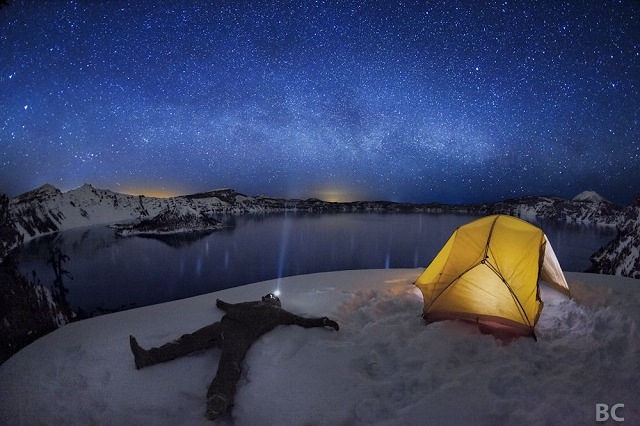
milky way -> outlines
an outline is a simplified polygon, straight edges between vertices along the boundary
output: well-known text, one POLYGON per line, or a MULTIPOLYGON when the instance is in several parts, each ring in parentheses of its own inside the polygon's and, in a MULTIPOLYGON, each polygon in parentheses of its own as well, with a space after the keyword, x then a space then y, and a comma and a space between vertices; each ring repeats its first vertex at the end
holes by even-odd
POLYGON ((228 186, 249 195, 325 198, 331 200, 362 199, 451 203, 493 201, 525 195, 556 195, 569 198, 589 188, 614 201, 627 204, 640 188, 640 2, 636 1, 348 1, 102 1, 50 2, 12 0, 0 10, 0 192, 16 195, 48 182, 66 191, 87 182, 97 187, 146 195, 190 193, 228 186))

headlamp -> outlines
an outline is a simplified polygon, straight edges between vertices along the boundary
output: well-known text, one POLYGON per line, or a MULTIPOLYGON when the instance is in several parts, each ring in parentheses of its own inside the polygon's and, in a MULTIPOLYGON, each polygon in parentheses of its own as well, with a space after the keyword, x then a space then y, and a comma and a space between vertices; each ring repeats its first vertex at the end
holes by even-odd
POLYGON ((269 302, 275 304, 280 305, 280 301, 278 297, 273 293, 270 293, 262 297, 262 301, 265 302, 269 302))

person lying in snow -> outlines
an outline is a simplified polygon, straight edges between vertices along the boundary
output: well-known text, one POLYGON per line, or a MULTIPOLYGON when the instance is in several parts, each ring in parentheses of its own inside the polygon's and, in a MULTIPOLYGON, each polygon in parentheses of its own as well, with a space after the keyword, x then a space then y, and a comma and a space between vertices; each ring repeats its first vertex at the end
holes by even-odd
POLYGON ((279 298, 271 293, 263 297, 261 301, 247 302, 232 304, 216 299, 216 306, 226 312, 220 321, 204 327, 190 334, 186 334, 175 341, 147 350, 140 347, 135 337, 130 336, 130 345, 137 369, 168 361, 193 352, 217 346, 223 348, 216 375, 208 388, 206 417, 212 421, 223 413, 233 404, 236 385, 241 376, 242 364, 249 348, 259 337, 280 325, 298 325, 306 328, 317 327, 330 327, 338 331, 339 327, 338 323, 325 317, 319 318, 304 318, 282 309, 279 298))

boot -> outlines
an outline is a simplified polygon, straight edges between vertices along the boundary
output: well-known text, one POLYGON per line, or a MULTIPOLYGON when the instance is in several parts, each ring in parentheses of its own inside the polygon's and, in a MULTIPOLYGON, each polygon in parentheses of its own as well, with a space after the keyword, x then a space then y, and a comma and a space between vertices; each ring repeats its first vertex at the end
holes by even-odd
POLYGON ((229 402, 228 398, 221 394, 215 394, 207 398, 207 409, 205 415, 209 420, 214 420, 226 411, 227 407, 228 409, 229 402))
POLYGON ((134 356, 134 358, 136 369, 140 369, 154 363, 150 355, 147 351, 140 347, 136 339, 130 334, 130 344, 131 350, 134 356))

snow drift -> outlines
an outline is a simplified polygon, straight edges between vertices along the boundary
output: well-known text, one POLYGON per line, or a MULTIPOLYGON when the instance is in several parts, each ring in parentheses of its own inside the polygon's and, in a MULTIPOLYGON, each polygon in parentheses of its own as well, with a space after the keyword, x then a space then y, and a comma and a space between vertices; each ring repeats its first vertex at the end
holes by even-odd
POLYGON ((545 305, 537 328, 538 342, 524 337, 506 345, 466 324, 448 321, 426 326, 421 318, 422 298, 413 284, 422 269, 393 269, 332 272, 273 280, 168 303, 107 315, 68 325, 31 344, 0 366, 0 423, 7 425, 36 424, 151 424, 212 424, 204 418, 206 389, 215 372, 220 352, 215 349, 142 370, 135 370, 127 336, 133 333, 144 347, 155 346, 221 318, 223 313, 214 306, 216 297, 231 302, 255 300, 265 293, 280 289, 283 308, 305 316, 329 316, 340 322, 341 331, 282 326, 258 340, 249 352, 233 410, 216 424, 302 425, 417 424, 495 425, 508 424, 594 424, 597 403, 625 405, 615 413, 631 425, 640 423, 640 397, 635 389, 640 381, 639 282, 635 279, 568 272, 567 278, 575 300, 571 300, 544 286, 542 295, 545 305))

